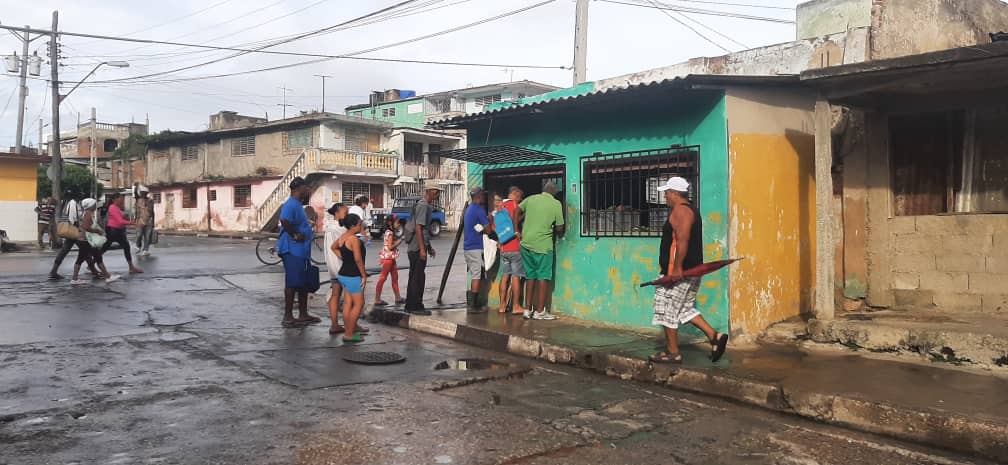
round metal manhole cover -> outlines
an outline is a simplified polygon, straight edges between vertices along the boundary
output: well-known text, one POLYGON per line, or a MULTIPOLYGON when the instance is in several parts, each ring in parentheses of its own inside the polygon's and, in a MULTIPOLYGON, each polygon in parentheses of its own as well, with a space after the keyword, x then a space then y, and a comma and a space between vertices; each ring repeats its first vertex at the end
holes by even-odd
POLYGON ((355 352, 342 357, 346 361, 352 363, 368 365, 382 365, 400 363, 405 361, 406 357, 401 354, 393 352, 355 352))

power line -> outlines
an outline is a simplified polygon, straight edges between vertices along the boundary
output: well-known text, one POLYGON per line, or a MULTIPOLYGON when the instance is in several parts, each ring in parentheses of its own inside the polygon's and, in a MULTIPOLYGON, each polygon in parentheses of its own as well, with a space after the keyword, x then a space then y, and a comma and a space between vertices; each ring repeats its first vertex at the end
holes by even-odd
POLYGON ((543 69, 569 69, 565 66, 517 65, 509 65, 418 60, 414 60, 362 57, 355 56, 362 54, 415 42, 431 38, 472 27, 520 13, 551 3, 557 0, 547 0, 542 2, 495 16, 434 33, 368 49, 340 55, 332 55, 288 53, 294 55, 319 57, 318 59, 246 71, 206 76, 188 77, 150 81, 140 81, 139 79, 171 73, 171 71, 136 77, 102 81, 93 81, 88 84, 103 84, 123 82, 145 82, 150 83, 191 81, 240 75, 284 69, 318 63, 335 59, 352 59, 378 61, 407 62, 418 63, 486 67, 536 68, 543 69))
POLYGON ((15 86, 12 90, 5 105, 3 110, 1 111, 0 112, 0 118, 1 120, 4 116, 11 103, 13 95, 17 92, 19 86, 15 86))
MULTIPOLYGON (((710 43, 721 49, 727 53, 731 53, 731 50, 721 45, 712 39, 703 34, 696 29, 691 26, 678 18, 677 18, 667 11, 661 8, 660 11, 670 18, 693 32, 710 43)), ((648 1, 656 7, 658 7, 657 3, 651 0, 648 1)))
POLYGON ((156 25, 144 28, 123 34, 124 35, 130 35, 148 31, 159 28, 164 26, 196 15, 230 2, 234 0, 223 0, 204 8, 196 11, 167 21, 156 25))
POLYGON ((775 6, 752 4, 742 3, 726 2, 707 0, 673 0, 675 1, 685 3, 710 4, 743 7, 768 9, 783 10, 795 10, 795 7, 789 7, 775 6))
POLYGON ((716 29, 715 29, 696 19, 691 17, 688 14, 676 12, 679 16, 692 22, 721 37, 739 46, 743 49, 750 49, 751 47, 727 35, 722 33, 716 29))
POLYGON ((703 9, 688 7, 681 7, 664 4, 652 5, 615 0, 597 0, 604 2, 644 8, 652 8, 660 10, 664 10, 675 11, 683 13, 692 13, 704 15, 729 17, 733 18, 784 24, 789 24, 794 25, 796 21, 777 18, 760 16, 748 15, 730 12, 703 9))

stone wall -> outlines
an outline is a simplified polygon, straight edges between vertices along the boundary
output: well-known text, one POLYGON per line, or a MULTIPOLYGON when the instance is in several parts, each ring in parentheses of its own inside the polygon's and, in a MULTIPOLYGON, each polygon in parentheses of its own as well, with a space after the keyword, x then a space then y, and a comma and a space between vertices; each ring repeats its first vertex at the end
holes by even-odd
POLYGON ((1008 215, 1000 214, 894 217, 889 221, 892 285, 896 305, 919 307, 935 306, 942 310, 963 311, 1008 312, 1008 215))
POLYGON ((974 45, 990 43, 989 33, 1008 30, 1008 4, 1000 0, 872 0, 871 59, 884 59, 974 45))

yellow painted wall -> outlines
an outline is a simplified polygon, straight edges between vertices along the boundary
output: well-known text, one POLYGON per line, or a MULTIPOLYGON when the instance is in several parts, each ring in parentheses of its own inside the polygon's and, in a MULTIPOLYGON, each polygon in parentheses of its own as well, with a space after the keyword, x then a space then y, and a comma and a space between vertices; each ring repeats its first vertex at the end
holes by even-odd
POLYGON ((748 334, 757 333, 771 324, 796 316, 811 308, 811 298, 814 287, 815 190, 812 178, 814 141, 807 137, 791 141, 785 135, 735 134, 730 137, 730 161, 732 181, 730 187, 731 228, 734 234, 734 255, 747 258, 732 266, 730 275, 732 308, 731 321, 732 329, 748 334))
POLYGON ((35 201, 37 190, 37 170, 38 162, 34 161, 10 160, 6 160, 0 159, 0 201, 35 201))
POLYGON ((730 267, 731 328, 734 334, 756 335, 775 323, 811 311, 815 281, 815 203, 813 114, 814 98, 796 89, 732 89, 728 95, 729 145, 729 249, 732 257, 747 257, 730 267))

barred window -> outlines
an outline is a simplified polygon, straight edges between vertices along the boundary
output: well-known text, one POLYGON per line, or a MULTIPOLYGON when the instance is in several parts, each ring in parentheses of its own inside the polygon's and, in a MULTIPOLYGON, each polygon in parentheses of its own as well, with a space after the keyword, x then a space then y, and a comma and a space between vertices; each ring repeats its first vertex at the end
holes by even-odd
POLYGON ((217 191, 215 190, 210 190, 209 193, 209 200, 212 201, 216 201, 217 199, 217 191))
POLYGON ((191 161, 198 160, 198 152, 199 154, 198 146, 194 145, 184 146, 181 149, 181 161, 191 161))
POLYGON ((670 212, 657 188, 676 175, 682 177, 691 183, 691 199, 697 198, 699 174, 699 146, 684 147, 674 146, 670 148, 608 154, 598 153, 582 158, 582 210, 581 235, 591 237, 660 237, 663 225, 670 212))
POLYGON ((353 205, 356 198, 362 195, 364 195, 370 198, 371 194, 370 184, 364 183, 354 183, 344 182, 342 185, 342 203, 349 205, 353 205))
POLYGON ((154 192, 152 195, 152 199, 153 203, 161 203, 162 201, 162 193, 160 192, 154 192))
POLYGON ((236 185, 233 192, 234 208, 248 208, 252 206, 251 193, 251 185, 236 185))
POLYGON ((254 155, 256 150, 255 136, 251 135, 234 139, 232 141, 232 155, 237 156, 254 155))
POLYGON ((396 114, 396 109, 394 108, 383 108, 382 111, 382 117, 394 117, 396 114))
POLYGON ((302 129, 292 130, 287 132, 287 148, 302 148, 311 147, 313 138, 312 134, 313 131, 311 127, 302 129))
POLYGON ((367 151, 367 133, 362 130, 354 128, 346 128, 346 143, 345 147, 347 150, 363 152, 367 151))
POLYGON ((198 204, 197 195, 197 188, 184 188, 182 191, 182 208, 197 208, 198 204))

